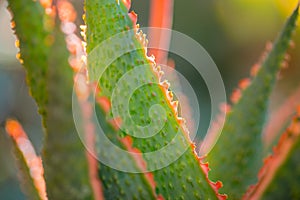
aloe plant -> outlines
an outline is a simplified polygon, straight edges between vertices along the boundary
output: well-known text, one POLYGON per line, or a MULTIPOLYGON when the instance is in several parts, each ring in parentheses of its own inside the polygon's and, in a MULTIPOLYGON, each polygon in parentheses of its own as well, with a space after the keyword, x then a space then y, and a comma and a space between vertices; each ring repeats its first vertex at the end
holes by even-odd
POLYGON ((57 1, 54 5, 46 1, 18 0, 8 0, 8 7, 13 17, 14 30, 17 36, 20 50, 19 58, 27 73, 27 81, 30 91, 38 106, 43 119, 45 137, 42 158, 45 180, 45 188, 36 187, 36 177, 29 173, 33 166, 28 163, 28 158, 17 141, 20 136, 13 131, 19 131, 26 135, 18 122, 7 120, 6 131, 11 138, 24 186, 23 188, 28 199, 209 199, 271 198, 281 195, 297 199, 300 195, 296 188, 299 183, 299 172, 293 174, 291 168, 300 167, 297 157, 299 138, 299 119, 295 118, 292 125, 282 137, 278 149, 283 149, 281 154, 276 151, 263 167, 263 150, 261 136, 265 121, 270 94, 275 83, 278 71, 291 41, 292 33, 295 29, 299 5, 288 20, 277 40, 255 74, 248 81, 243 81, 226 116, 224 128, 216 129, 221 135, 212 150, 205 157, 199 158, 184 121, 178 114, 178 102, 174 100, 168 82, 161 80, 162 72, 152 57, 147 57, 147 39, 136 24, 137 16, 133 11, 129 12, 130 1, 102 0, 86 0, 83 31, 86 47, 73 48, 75 35, 66 28, 59 28, 73 23, 75 14, 71 3, 66 0, 57 1), (76 58, 79 54, 87 60, 87 65, 80 69, 80 60, 76 58), (279 194, 277 189, 282 183, 286 182, 283 193, 279 194), (104 135, 101 135, 93 114, 99 122, 104 135), (163 148, 168 149, 155 156, 150 153, 158 151, 163 148), (80 108, 72 114, 72 104, 80 108), (110 145, 110 141, 118 149, 119 155, 110 145), (78 124, 74 124, 73 114, 77 119, 78 124), (91 154, 99 158, 96 163, 91 154), (65 42, 64 37, 74 40, 65 42), (79 49, 87 52, 80 54, 79 49), (74 92, 77 96, 72 99, 74 92), (61 9, 66 9, 64 14, 61 9))
POLYGON ((259 66, 257 74, 253 77, 249 86, 240 88, 241 97, 235 103, 232 108, 228 113, 221 135, 213 149, 208 155, 207 159, 210 163, 212 167, 218 168, 223 170, 210 172, 213 179, 220 178, 224 181, 224 189, 233 188, 231 193, 234 198, 239 198, 249 185, 255 183, 257 173, 262 164, 262 155, 263 151, 261 135, 266 116, 269 97, 282 61, 284 60, 285 53, 290 43, 291 36, 296 25, 296 21, 298 14, 298 7, 288 21, 281 34, 266 58, 259 66), (230 169, 227 173, 223 173, 226 169, 230 169))

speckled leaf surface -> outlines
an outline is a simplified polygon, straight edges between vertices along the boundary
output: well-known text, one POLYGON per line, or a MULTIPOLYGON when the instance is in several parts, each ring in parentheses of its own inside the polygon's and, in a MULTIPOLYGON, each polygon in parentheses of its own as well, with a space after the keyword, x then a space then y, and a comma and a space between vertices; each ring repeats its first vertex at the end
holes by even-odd
POLYGON ((49 59, 49 66, 47 82, 48 103, 46 108, 47 114, 47 118, 46 122, 47 128, 47 133, 44 141, 43 156, 43 160, 45 171, 45 177, 47 184, 47 189, 49 198, 58 199, 64 199, 67 195, 69 199, 88 199, 92 198, 91 189, 88 174, 88 165, 84 146, 77 133, 73 119, 72 110, 73 75, 73 71, 68 63, 68 58, 69 54, 65 46, 64 36, 62 32, 56 28, 53 33, 55 40, 50 50, 49 59))
POLYGON ((261 65, 259 70, 249 86, 241 93, 241 97, 228 114, 223 128, 222 133, 217 142, 207 157, 211 167, 217 170, 212 170, 209 177, 213 180, 220 180, 224 183, 223 191, 226 191, 231 199, 239 199, 245 191, 249 185, 256 182, 256 176, 262 164, 262 144, 261 135, 266 115, 269 97, 275 82, 282 61, 289 46, 292 34, 295 28, 298 15, 298 7, 287 22, 282 32, 274 44, 272 49, 264 61, 261 65))
POLYGON ((19 41, 16 42, 20 49, 20 52, 17 56, 25 68, 27 73, 26 74, 27 81, 32 95, 38 104, 39 106, 39 113, 44 116, 46 115, 45 106, 47 99, 46 86, 47 60, 51 43, 49 30, 45 30, 45 25, 44 23, 47 17, 46 16, 44 10, 40 4, 34 1, 30 0, 8 0, 8 8, 12 14, 12 28, 14 29, 19 41))
POLYGON ((260 171, 258 175, 258 182, 254 185, 250 187, 247 192, 243 197, 243 199, 299 199, 300 197, 299 186, 300 188, 300 168, 299 164, 300 142, 300 109, 297 114, 293 118, 291 123, 286 130, 281 136, 277 145, 273 149, 272 154, 265 159, 264 164, 260 171))
POLYGON ((299 166, 300 159, 299 154, 300 156, 300 141, 299 132, 295 142, 295 143, 291 149, 284 163, 280 166, 275 175, 272 181, 268 187, 266 189, 263 195, 262 194, 262 199, 268 199, 272 200, 279 199, 299 199, 300 197, 300 190, 299 192, 300 184, 300 164, 299 166))
POLYGON ((21 57, 21 62, 26 67, 28 83, 31 89, 31 93, 38 105, 43 118, 43 122, 46 134, 44 141, 43 158, 43 163, 45 170, 45 176, 47 184, 47 192, 50 199, 91 199, 91 190, 88 175, 88 170, 84 147, 79 138, 76 131, 71 110, 72 110, 73 72, 68 63, 69 54, 65 46, 64 35, 58 28, 54 28, 54 21, 53 16, 46 15, 44 9, 38 1, 26 0, 14 0, 9 2, 9 8, 12 12, 16 33, 19 40, 21 57))
MULTIPOLYGON (((185 132, 182 127, 166 94, 168 89, 164 84, 159 84, 159 79, 153 69, 153 65, 146 56, 144 51, 143 40, 139 41, 134 34, 129 35, 128 44, 120 44, 136 50, 124 54, 113 61, 105 70, 99 81, 99 85, 101 91, 99 95, 108 98, 111 103, 113 109, 115 104, 121 107, 126 107, 126 98, 128 95, 126 90, 114 90, 122 76, 131 70, 136 70, 140 64, 144 66, 139 72, 144 76, 135 77, 134 81, 138 83, 145 83, 133 92, 129 101, 129 111, 131 116, 131 120, 121 117, 122 123, 121 130, 118 130, 116 134, 120 137, 124 137, 131 129, 130 124, 133 120, 135 125, 144 126, 151 123, 151 120, 163 120, 163 126, 154 137, 143 139, 136 137, 132 137, 133 143, 133 147, 138 148, 142 153, 158 150, 170 143, 174 143, 174 152, 165 153, 155 159, 144 156, 148 169, 152 169, 164 162, 171 154, 171 157, 179 154, 187 147, 187 151, 183 155, 166 167, 153 172, 154 178, 156 185, 156 193, 163 196, 166 199, 199 199, 203 198, 218 199, 217 195, 208 181, 205 173, 201 167, 200 162, 195 155, 185 132), (152 119, 148 113, 151 106, 156 104, 161 106, 165 112, 165 118, 162 118, 161 113, 152 113, 152 119), (112 98, 114 91, 117 98, 112 98)), ((120 1, 120 6, 115 0, 102 0, 94 1, 86 0, 86 14, 85 18, 87 26, 86 32, 87 50, 88 54, 102 42, 114 35, 135 27, 135 25, 129 17, 127 8, 120 1)), ((101 65, 101 59, 100 61, 88 66, 90 74, 105 66, 101 65)), ((111 49, 101 49, 109 55, 114 53, 116 46, 111 46, 111 49)), ((123 81, 123 86, 129 90, 133 89, 128 82, 123 81)), ((110 120, 115 117, 111 111, 106 117, 106 120, 110 120)), ((98 81, 96 77, 91 76, 92 81, 98 81)), ((158 125, 159 123, 153 123, 155 130, 158 125)))

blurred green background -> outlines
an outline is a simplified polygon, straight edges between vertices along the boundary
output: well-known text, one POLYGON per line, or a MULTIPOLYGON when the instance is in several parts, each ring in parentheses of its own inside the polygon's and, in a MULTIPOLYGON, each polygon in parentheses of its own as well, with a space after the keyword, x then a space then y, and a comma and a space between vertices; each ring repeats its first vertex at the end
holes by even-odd
MULTIPOLYGON (((280 30, 285 20, 296 5, 297 0, 229 0, 225 1, 219 0, 174 0, 174 14, 173 29, 188 35, 200 43, 212 57, 219 69, 223 78, 228 98, 240 79, 248 77, 251 66, 257 62, 262 54, 268 41, 273 41, 280 30)), ((10 28, 10 16, 6 8, 7 4, 4 0, 0 2, 0 124, 2 128, 5 120, 10 117, 18 119, 31 139, 37 152, 41 152, 42 134, 41 121, 35 103, 29 95, 25 79, 25 73, 15 57, 17 50, 14 45, 15 38, 10 28)), ((300 32, 298 31, 294 38, 296 48, 290 50, 291 59, 289 68, 282 70, 276 89, 273 93, 270 110, 275 109, 299 87, 300 65, 300 32)), ((8 138, 1 133, 0 138, 0 199, 12 200, 24 199, 19 187, 14 162, 9 147, 8 138)), ((201 115, 200 127, 197 133, 199 138, 203 138, 209 125, 210 111, 210 99, 206 86, 202 79, 186 61, 174 55, 170 55, 175 61, 177 70, 181 72, 190 82, 197 94, 200 105, 201 115)), ((138 15, 138 23, 142 26, 148 26, 149 8, 151 0, 132 0, 132 8, 138 15)), ((78 10, 78 16, 81 16, 83 2, 73 0, 78 10)), ((78 24, 83 22, 79 19, 78 24)))

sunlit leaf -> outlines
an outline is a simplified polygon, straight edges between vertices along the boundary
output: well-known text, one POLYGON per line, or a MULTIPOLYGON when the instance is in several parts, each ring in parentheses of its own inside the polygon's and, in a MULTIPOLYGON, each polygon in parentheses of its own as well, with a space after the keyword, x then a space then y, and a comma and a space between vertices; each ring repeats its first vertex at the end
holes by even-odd
POLYGON ((33 147, 28 139, 26 134, 21 126, 17 121, 13 120, 8 120, 6 123, 6 131, 11 138, 12 146, 16 160, 17 165, 19 169, 19 175, 21 180, 21 186, 25 194, 27 195, 28 199, 39 200, 46 200, 45 182, 43 178, 43 170, 41 160, 34 151, 33 147))
POLYGON ((245 191, 249 185, 256 182, 256 175, 262 163, 262 142, 261 135, 266 115, 269 98, 271 92, 286 51, 288 49, 293 31, 295 27, 298 14, 298 6, 287 22, 282 32, 277 40, 274 44, 272 49, 261 65, 256 75, 253 79, 251 83, 247 88, 243 88, 237 93, 242 95, 237 95, 236 103, 228 114, 222 133, 213 149, 208 155, 207 159, 213 169, 209 176, 214 180, 221 180, 224 184, 224 191, 228 192, 230 198, 235 199, 239 199, 245 191))
POLYGON ((73 120, 72 111, 73 72, 68 63, 69 54, 65 46, 64 36, 59 27, 59 23, 55 23, 55 7, 51 7, 45 1, 43 5, 48 6, 46 14, 39 1, 25 0, 14 0, 9 2, 9 8, 12 12, 13 18, 13 22, 19 41, 21 60, 27 72, 28 83, 31 89, 31 93, 35 99, 43 116, 43 122, 46 134, 44 140, 43 159, 48 196, 52 199, 65 199, 66 196, 71 199, 90 199, 92 194, 88 174, 87 161, 84 148, 77 134, 73 120))
MULTIPOLYGON (((95 77, 95 72, 100 69, 105 70, 100 78, 99 85, 101 91, 98 95, 108 99, 108 104, 112 103, 112 108, 114 105, 113 101, 121 106, 126 106, 129 91, 132 89, 126 80, 123 86, 128 87, 128 90, 117 90, 116 96, 117 100, 112 98, 113 92, 121 77, 131 70, 141 70, 142 75, 135 77, 136 82, 144 83, 143 86, 135 90, 129 101, 130 113, 135 125, 130 126, 128 120, 121 117, 122 125, 121 129, 114 134, 125 139, 129 137, 126 129, 133 129, 136 124, 145 125, 151 122, 148 113, 152 105, 160 105, 166 113, 166 119, 164 120, 161 115, 157 114, 152 119, 163 120, 164 126, 156 135, 146 139, 142 138, 132 137, 132 146, 143 153, 157 150, 163 148, 167 143, 175 144, 173 152, 164 153, 153 160, 146 156, 143 157, 147 164, 147 169, 153 169, 155 165, 162 163, 169 157, 175 156, 183 151, 184 147, 188 147, 186 152, 180 158, 176 160, 168 166, 152 172, 156 186, 156 193, 167 199, 175 197, 183 199, 193 199, 204 198, 217 199, 219 196, 207 178, 206 172, 202 168, 200 161, 195 154, 186 132, 183 127, 182 120, 176 116, 177 103, 166 97, 172 94, 168 92, 168 83, 160 83, 159 76, 160 71, 158 67, 145 56, 144 47, 146 42, 143 38, 142 34, 138 36, 131 32, 128 36, 129 40, 124 40, 117 45, 100 49, 102 55, 113 55, 118 49, 113 48, 123 48, 129 46, 137 49, 119 57, 105 69, 105 61, 98 58, 94 64, 90 58, 89 66, 88 64, 91 81, 96 81, 100 77, 95 77), (142 64, 143 68, 135 67, 142 64)), ((94 1, 86 0, 86 14, 85 18, 87 25, 86 34, 87 48, 87 52, 91 53, 102 42, 118 33, 135 28, 136 18, 134 13, 127 14, 127 9, 120 0, 120 5, 114 0, 102 0, 94 1)), ((106 119, 109 120, 113 117, 111 108, 108 108, 106 119)), ((154 124, 153 126, 158 127, 160 123, 154 124)), ((108 155, 109 151, 104 153, 108 155)), ((219 182, 216 187, 220 186, 219 182)))
POLYGON ((266 158, 263 166, 260 171, 258 175, 259 180, 256 185, 251 186, 244 197, 244 199, 300 199, 300 193, 298 188, 300 187, 300 170, 299 166, 300 158, 299 160, 300 148, 300 111, 295 115, 291 123, 286 130, 282 135, 277 145, 273 149, 272 155, 266 158))

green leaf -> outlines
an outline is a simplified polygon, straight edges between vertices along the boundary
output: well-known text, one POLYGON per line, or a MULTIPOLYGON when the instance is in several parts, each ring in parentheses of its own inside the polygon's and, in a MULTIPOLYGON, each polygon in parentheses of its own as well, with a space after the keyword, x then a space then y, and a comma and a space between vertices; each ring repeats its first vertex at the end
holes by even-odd
MULTIPOLYGON (((300 185, 300 171, 299 167, 300 159, 299 161, 300 149, 300 139, 299 134, 298 132, 298 136, 294 146, 293 147, 290 151, 290 152, 284 163, 280 167, 274 176, 273 180, 267 188, 262 196, 262 199, 299 199, 300 197, 300 193, 299 189, 300 185)), ((293 140, 296 138, 292 138, 293 140)))
POLYGON ((49 66, 47 82, 48 103, 46 107, 47 115, 46 123, 47 129, 47 133, 44 140, 43 157, 48 194, 49 198, 54 199, 63 199, 67 196, 71 199, 91 199, 91 189, 88 174, 88 166, 85 149, 78 135, 74 124, 72 112, 73 73, 73 72, 68 63, 68 58, 69 54, 65 46, 64 37, 63 33, 56 28, 53 34, 55 41, 50 51, 49 60, 49 66))
POLYGON ((300 170, 299 165, 300 161, 299 157, 300 151, 300 111, 293 119, 292 123, 289 126, 280 139, 277 146, 273 149, 273 154, 266 159, 264 165, 260 171, 259 175, 259 179, 258 183, 254 186, 250 187, 246 194, 246 199, 300 199, 300 193, 299 189, 300 185, 300 170))
MULTIPOLYGON (((143 157, 147 164, 147 170, 152 170, 159 166, 167 160, 171 159, 170 164, 162 168, 152 172, 155 182, 157 195, 161 195, 167 199, 216 199, 219 197, 216 193, 207 179, 206 174, 202 168, 199 160, 195 154, 186 132, 182 129, 181 120, 177 117, 174 106, 170 106, 175 102, 170 102, 167 97, 167 88, 166 84, 160 84, 158 76, 159 70, 145 55, 144 48, 145 39, 139 40, 133 32, 126 34, 125 31, 130 29, 135 28, 135 23, 128 15, 128 10, 120 0, 120 5, 114 0, 86 0, 86 14, 85 18, 87 26, 86 34, 89 74, 92 82, 96 81, 100 78, 99 83, 101 92, 98 95, 108 99, 108 104, 112 103, 112 109, 125 108, 129 104, 128 109, 125 109, 121 117, 122 124, 120 129, 114 132, 115 136, 109 133, 113 137, 128 137, 128 134, 136 134, 132 139, 133 148, 139 149, 142 153, 151 152, 161 149, 166 145, 170 143, 172 147, 172 151, 167 151, 154 158, 143 153, 143 157), (158 129, 157 135, 147 138, 137 138, 141 132, 134 132, 135 125, 145 126, 149 124, 158 129), (121 48, 128 48, 133 51, 128 52, 114 59, 112 58, 121 48), (152 105, 158 106, 163 109, 158 111, 150 118, 148 113, 152 105), (116 40, 109 38, 121 32, 128 39, 123 40, 118 37, 116 40), (132 86, 130 80, 133 80, 142 86, 135 90, 132 86), (96 47, 103 41, 108 42, 109 45, 102 47, 96 47), (122 80, 123 75, 131 75, 132 79, 122 80), (125 112, 130 112, 132 121, 125 116, 125 112), (106 69, 105 67, 109 58, 113 61, 106 69), (182 156, 177 159, 173 160, 172 159, 182 153, 184 152, 182 156), (102 77, 97 77, 99 71, 103 72, 102 77), (115 89, 119 86, 124 89, 115 89), (142 64, 144 67, 137 67, 142 64), (133 76, 137 73, 140 76, 133 76), (133 94, 128 94, 132 90, 133 94)), ((121 116, 114 116, 111 108, 106 115, 106 122, 121 116)), ((132 183, 135 187, 129 187, 126 185, 122 185, 123 188, 133 189, 138 188, 137 183, 132 183)), ((115 140, 110 138, 115 145, 121 147, 115 140)), ((104 127, 102 127, 105 133, 110 132, 104 127)), ((105 154, 111 153, 102 148, 105 154)), ((97 148, 101 150, 101 143, 99 143, 97 148)), ((134 18, 134 14, 130 13, 131 17, 134 18)), ((126 162, 125 168, 129 165, 126 162)), ((102 180, 105 184, 106 180, 102 180)))
MULTIPOLYGON (((29 148, 25 141, 29 142, 27 138, 23 136, 24 134, 22 127, 17 122, 12 120, 8 120, 6 124, 6 130, 11 139, 11 147, 13 151, 18 169, 19 177, 21 183, 21 187, 23 191, 26 195, 28 199, 36 200, 40 200, 44 199, 40 196, 38 189, 35 184, 32 176, 30 170, 30 165, 29 167, 24 152, 24 148, 29 148), (21 145, 23 145, 23 150, 21 149, 22 147, 21 145)), ((30 152, 27 149, 27 153, 30 152)), ((36 155, 32 155, 30 156, 35 156, 36 158, 36 155)), ((0 128, 0 132, 2 132, 1 130, 0 128)))
POLYGON ((43 116, 43 121, 46 133, 44 142, 43 159, 48 196, 52 199, 65 199, 66 195, 70 199, 91 199, 92 197, 88 173, 88 165, 84 147, 77 134, 73 119, 72 110, 73 72, 68 63, 69 54, 65 46, 65 36, 59 29, 59 23, 53 24, 55 20, 53 17, 46 15, 44 10, 38 1, 26 0, 13 0, 9 2, 9 7, 12 12, 15 25, 16 34, 20 41, 20 47, 21 57, 27 73, 28 83, 31 89, 31 92, 36 101, 43 116))
MULTIPOLYGON (((146 177, 144 173, 128 173, 117 170, 105 165, 99 163, 99 176, 102 182, 104 197, 107 199, 145 199, 146 196, 149 199, 155 199, 155 193, 152 188, 146 177)), ((121 141, 120 141, 116 132, 110 124, 106 121, 104 112, 98 103, 96 105, 97 116, 101 124, 102 129, 104 129, 106 136, 118 146, 123 149, 125 148, 121 141)), ((97 20, 97 25, 99 25, 99 20, 97 19, 101 19, 103 23, 103 14, 97 12, 97 8, 94 3, 99 4, 95 1, 86 1, 86 22, 88 27, 94 23, 91 21, 97 20), (89 19, 90 14, 93 18, 89 19)), ((99 40, 97 34, 101 34, 105 33, 107 35, 113 34, 114 32, 110 33, 110 31, 116 31, 110 29, 104 30, 100 32, 94 33, 93 28, 99 29, 95 27, 88 28, 86 35, 88 45, 87 46, 87 51, 97 45, 97 43, 99 40), (96 39, 96 43, 91 42, 96 39)), ((127 165, 131 168, 136 169, 137 172, 142 171, 138 167, 134 158, 129 155, 125 157, 120 158, 120 156, 116 155, 109 151, 109 149, 104 149, 101 153, 108 157, 111 161, 115 158, 124 160, 124 165, 127 165)), ((108 7, 110 6, 118 8, 115 4, 115 0, 113 3, 105 5, 99 7, 108 7)), ((105 145, 98 137, 95 145, 105 145)), ((105 13, 111 15, 110 17, 106 16, 106 18, 113 17, 113 12, 105 13)), ((124 16, 127 15, 127 10, 124 10, 124 16)), ((122 26, 117 26, 114 28, 122 28, 122 26)), ((98 148, 98 152, 100 150, 104 148, 98 148)))
MULTIPOLYGON (((149 181, 145 175, 137 165, 136 160, 130 155, 122 157, 111 153, 107 147, 106 151, 100 152, 108 159, 113 162, 117 160, 122 161, 123 165, 127 165, 128 168, 135 169, 138 173, 128 173, 120 171, 104 164, 100 164, 99 169, 99 175, 103 185, 105 199, 145 199, 146 196, 148 200, 149 199, 156 199, 155 193, 151 187, 149 181)), ((97 117, 102 122, 101 126, 105 131, 108 138, 114 143, 121 148, 125 150, 126 149, 124 145, 117 136, 116 132, 111 125, 105 122, 105 115, 99 105, 96 105, 97 117)), ((97 139, 96 145, 109 145, 102 142, 97 139)))
POLYGON ((256 175, 262 163, 262 152, 263 152, 261 136, 262 131, 265 120, 270 94, 274 85, 282 61, 283 61, 285 53, 288 49, 292 34, 295 28, 298 15, 298 6, 287 22, 276 42, 275 42, 271 51, 262 64, 257 74, 253 79, 251 84, 243 91, 241 97, 228 114, 221 134, 217 142, 207 157, 207 159, 213 169, 210 174, 210 178, 214 180, 219 179, 224 183, 224 191, 228 192, 229 197, 233 199, 239 199, 245 191, 249 185, 256 182, 256 175))
POLYGON ((17 178, 16 167, 14 156, 12 150, 12 145, 11 138, 8 137, 4 129, 5 128, 0 127, 0 196, 4 199, 25 199, 25 197, 22 191, 21 192, 20 184, 17 178))
POLYGON ((44 118, 46 114, 45 107, 47 100, 46 86, 47 60, 51 43, 49 30, 45 30, 45 26, 44 22, 46 21, 47 17, 42 6, 38 2, 30 0, 8 0, 8 8, 11 12, 12 16, 12 27, 15 31, 18 38, 17 44, 19 44, 20 52, 17 56, 27 71, 26 76, 30 91, 33 97, 36 101, 39 106, 39 112, 44 118))

